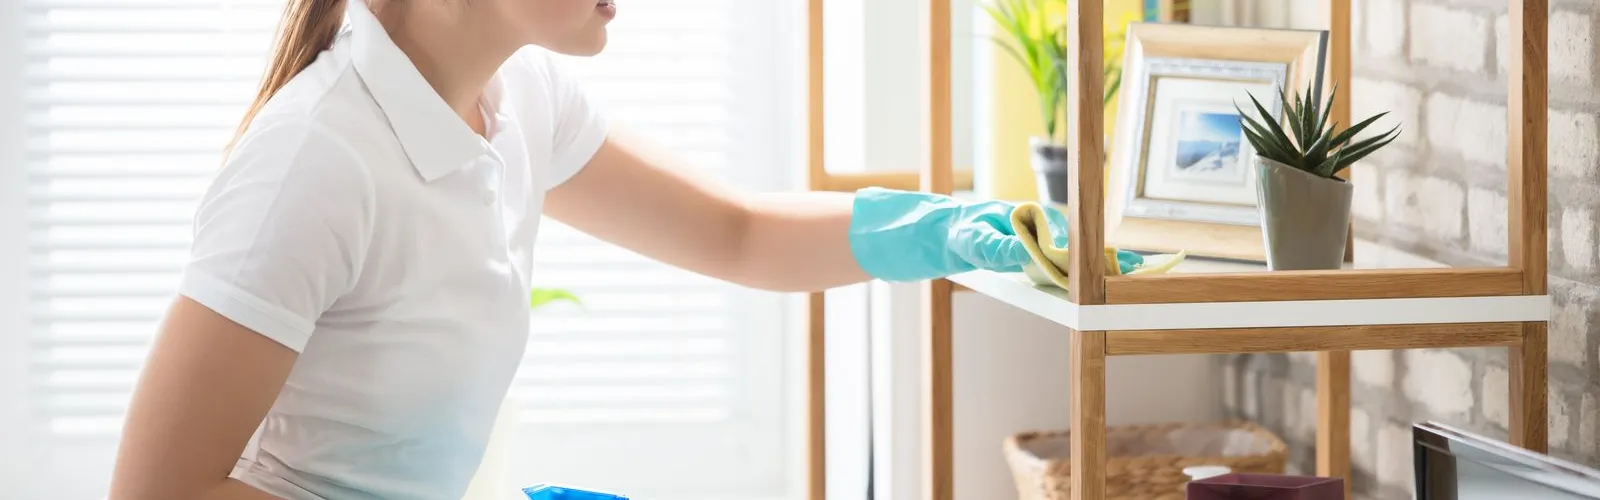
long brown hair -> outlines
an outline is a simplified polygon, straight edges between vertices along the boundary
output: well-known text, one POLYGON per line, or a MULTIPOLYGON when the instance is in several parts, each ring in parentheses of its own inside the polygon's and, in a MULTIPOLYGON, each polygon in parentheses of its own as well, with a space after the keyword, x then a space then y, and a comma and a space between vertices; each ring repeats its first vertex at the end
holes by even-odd
POLYGON ((269 66, 262 78, 256 97, 247 110, 233 137, 225 147, 225 154, 231 150, 259 111, 274 94, 315 60, 319 53, 329 48, 337 35, 343 19, 347 0, 289 0, 280 23, 269 66))

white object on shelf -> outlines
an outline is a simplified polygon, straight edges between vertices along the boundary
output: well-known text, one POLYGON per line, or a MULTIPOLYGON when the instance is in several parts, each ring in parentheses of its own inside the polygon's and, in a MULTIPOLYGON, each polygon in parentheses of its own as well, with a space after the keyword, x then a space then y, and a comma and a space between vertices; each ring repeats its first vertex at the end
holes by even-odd
POLYGON ((1191 481, 1195 481, 1227 474, 1232 472, 1230 467, 1218 465, 1205 465, 1203 466, 1193 466, 1184 468, 1183 473, 1187 475, 1191 481))
MULTIPOLYGON (((1548 295, 1474 297, 1322 300, 1148 304, 1080 305, 1071 302, 1065 289, 1049 285, 1037 285, 1022 273, 1001 273, 979 271, 950 276, 950 280, 974 291, 1075 330, 1086 331, 1112 331, 1235 328, 1340 326, 1413 324, 1548 321, 1551 300, 1548 295)), ((1209 273, 1266 271, 1263 265, 1204 260, 1190 257, 1174 273, 1209 273)), ((1440 267, 1437 263, 1416 258, 1367 243, 1356 248, 1383 255, 1380 261, 1410 267, 1440 267)), ((1358 262, 1356 267, 1371 267, 1358 262)))
POLYGON ((1069 301, 1066 291, 1057 287, 1036 285, 1021 273, 999 273, 980 271, 951 276, 950 280, 977 292, 1075 330, 1098 331, 1329 326, 1548 321, 1550 298, 1546 295, 1445 298, 1416 298, 1148 304, 1079 305, 1069 301))

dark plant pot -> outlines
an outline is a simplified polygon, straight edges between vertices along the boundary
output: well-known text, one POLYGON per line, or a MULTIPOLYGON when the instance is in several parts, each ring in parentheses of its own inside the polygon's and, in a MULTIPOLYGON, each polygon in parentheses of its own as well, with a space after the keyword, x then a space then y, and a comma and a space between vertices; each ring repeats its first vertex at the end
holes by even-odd
POLYGON ((1258 201, 1268 267, 1272 270, 1313 270, 1340 269, 1343 264, 1350 222, 1350 211, 1353 189, 1351 183, 1338 179, 1328 179, 1258 156, 1256 164, 1258 201))
POLYGON ((1041 200, 1056 203, 1066 203, 1069 197, 1069 152, 1066 147, 1039 137, 1032 137, 1030 141, 1031 154, 1030 159, 1031 166, 1036 175, 1037 185, 1041 200))

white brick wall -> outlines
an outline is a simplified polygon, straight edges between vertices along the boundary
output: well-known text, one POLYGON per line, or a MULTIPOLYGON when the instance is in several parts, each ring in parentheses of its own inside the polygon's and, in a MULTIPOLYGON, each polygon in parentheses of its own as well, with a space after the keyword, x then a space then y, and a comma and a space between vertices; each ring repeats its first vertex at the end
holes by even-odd
POLYGON ((1452 153, 1462 156, 1467 161, 1504 166, 1507 155, 1507 112, 1504 104, 1492 104, 1463 98, 1453 95, 1435 92, 1428 95, 1425 104, 1425 120, 1424 125, 1429 144, 1435 151, 1452 153))
POLYGON ((1552 305, 1551 324, 1547 332, 1547 343, 1550 361, 1569 364, 1580 369, 1586 369, 1590 352, 1586 345, 1588 333, 1591 326, 1589 317, 1594 300, 1592 296, 1579 292, 1562 298, 1552 305))
POLYGON ((1600 287, 1559 280, 1549 288, 1555 299, 1550 306, 1549 350, 1551 364, 1567 364, 1579 370, 1587 370, 1594 355, 1589 348, 1589 331, 1595 328, 1590 319, 1594 318, 1595 304, 1600 303, 1600 287))
POLYGON ((1547 395, 1549 404, 1548 409, 1548 440, 1552 443, 1566 443, 1570 438, 1570 431, 1573 419, 1571 414, 1573 410, 1566 397, 1557 390, 1559 382, 1548 385, 1547 395))
POLYGON ((1470 249, 1476 252, 1497 256, 1506 254, 1508 242, 1508 203, 1505 195, 1499 191, 1474 187, 1468 193, 1467 219, 1470 249))
POLYGON ((1384 190, 1383 195, 1384 201, 1385 223, 1393 225, 1400 225, 1408 227, 1416 227, 1420 225, 1421 218, 1420 213, 1416 206, 1417 201, 1416 190, 1412 185, 1412 176, 1408 170, 1399 168, 1393 168, 1384 170, 1384 190))
POLYGON ((1400 0, 1368 0, 1362 5, 1363 13, 1362 17, 1364 36, 1370 56, 1382 58, 1402 57, 1406 35, 1405 3, 1400 0))
POLYGON ((1394 351, 1358 351, 1352 353, 1352 372, 1357 382, 1374 387, 1383 388, 1390 387, 1394 382, 1394 351))
POLYGON ((1363 408, 1353 406, 1351 416, 1351 434, 1352 438, 1351 447, 1352 461, 1355 467, 1371 471, 1376 469, 1376 452, 1373 442, 1372 418, 1370 412, 1363 408))
POLYGON ((1452 352, 1440 350, 1408 350, 1402 355, 1407 367, 1402 386, 1404 394, 1410 400, 1420 403, 1434 414, 1443 417, 1465 416, 1473 408, 1474 400, 1472 385, 1473 378, 1471 368, 1465 360, 1452 352))
POLYGON ((1376 221, 1383 217, 1383 202, 1379 189, 1382 179, 1379 168, 1375 166, 1370 158, 1357 163, 1351 167, 1350 174, 1353 186, 1352 205, 1352 214, 1357 220, 1376 221))
POLYGON ((1460 239, 1463 235, 1464 215, 1466 199, 1463 187, 1457 182, 1436 177, 1429 177, 1416 184, 1419 189, 1418 196, 1418 208, 1422 211, 1424 234, 1436 239, 1451 240, 1460 239))
POLYGON ((1355 77, 1351 86, 1352 98, 1352 119, 1358 121, 1386 112, 1389 114, 1375 122, 1366 129, 1368 136, 1385 132, 1398 125, 1402 128, 1393 145, 1414 146, 1419 143, 1421 125, 1420 114, 1422 99, 1421 92, 1409 86, 1383 80, 1355 77))
POLYGON ((1586 86, 1592 84, 1595 60, 1595 44, 1593 23, 1589 14, 1569 11, 1554 11, 1549 18, 1549 69, 1551 81, 1555 83, 1586 86))
POLYGON ((1559 227, 1562 241, 1561 248, 1565 263, 1574 270, 1587 275, 1594 271, 1595 263, 1595 237, 1594 212, 1590 207, 1570 205, 1561 209, 1561 223, 1559 227))
POLYGON ((1549 116, 1549 164, 1551 176, 1555 178, 1570 178, 1591 179, 1595 178, 1597 156, 1600 156, 1600 132, 1597 132, 1596 114, 1589 112, 1575 112, 1567 110, 1552 109, 1549 116))
MULTIPOLYGON (((1385 111, 1406 130, 1390 149, 1371 158, 1352 173, 1358 184, 1354 209, 1363 231, 1457 267, 1503 264, 1508 237, 1506 185, 1507 119, 1503 68, 1517 44, 1509 40, 1505 2, 1490 0, 1361 0, 1352 110, 1358 119, 1385 111)), ((1549 258, 1553 304, 1549 343, 1549 432, 1552 454, 1600 466, 1600 312, 1600 166, 1600 75, 1596 69, 1600 0, 1555 0, 1550 25, 1550 197, 1549 258)), ((1435 419, 1503 439, 1509 416, 1508 371, 1500 349, 1462 350, 1363 351, 1353 354, 1352 454, 1357 468, 1357 498, 1409 498, 1411 481, 1410 423, 1435 419)), ((1240 400, 1235 415, 1257 417, 1298 446, 1310 446, 1302 426, 1311 416, 1294 400, 1315 386, 1307 357, 1293 356, 1285 376, 1264 371, 1269 364, 1254 364, 1238 377, 1271 392, 1255 396, 1247 390, 1231 398, 1240 400)))
POLYGON ((1409 426, 1391 422, 1384 422, 1381 427, 1377 439, 1376 475, 1379 482, 1387 486, 1404 489, 1409 492, 1414 484, 1412 442, 1412 433, 1409 426))
POLYGON ((1509 17, 1503 14, 1496 16, 1495 21, 1494 20, 1496 65, 1495 72, 1499 75, 1505 75, 1509 73, 1509 17))
POLYGON ((1241 404, 1244 411, 1244 417, 1251 419, 1256 419, 1260 417, 1261 401, 1258 391, 1253 389, 1260 386, 1260 382, 1263 377, 1259 372, 1253 371, 1246 371, 1241 378, 1242 378, 1240 386, 1245 388, 1240 394, 1241 404))
POLYGON ((1241 408, 1242 404, 1239 387, 1241 375, 1239 370, 1236 365, 1230 363, 1224 366, 1222 371, 1223 381, 1223 398, 1225 407, 1230 408, 1241 408))
POLYGON ((1438 4, 1413 2, 1409 19, 1410 41, 1410 56, 1413 62, 1461 72, 1482 72, 1487 68, 1491 31, 1490 21, 1486 17, 1475 11, 1438 4))
POLYGON ((1314 440, 1316 431, 1316 395, 1312 388, 1291 384, 1283 384, 1283 407, 1281 411, 1289 431, 1287 438, 1300 441, 1314 440))
POLYGON ((1586 417, 1580 420, 1578 434, 1578 453, 1590 461, 1600 457, 1600 430, 1600 418, 1594 418, 1600 414, 1600 403, 1597 403, 1597 395, 1591 392, 1583 395, 1581 406, 1581 414, 1586 417))
POLYGON ((1505 367, 1493 365, 1486 365, 1482 381, 1481 396, 1481 405, 1482 413, 1485 419, 1503 428, 1507 426, 1509 413, 1508 373, 1505 367))

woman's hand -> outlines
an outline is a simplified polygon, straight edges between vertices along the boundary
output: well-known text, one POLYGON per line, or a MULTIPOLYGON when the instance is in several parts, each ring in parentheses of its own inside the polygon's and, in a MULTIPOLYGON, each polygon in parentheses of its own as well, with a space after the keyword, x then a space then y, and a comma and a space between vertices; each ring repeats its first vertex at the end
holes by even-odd
POLYGON ((667 154, 646 149, 641 141, 619 134, 609 139, 582 171, 550 192, 545 209, 550 216, 596 237, 657 260, 701 274, 755 288, 779 291, 814 291, 876 279, 906 281, 935 278, 977 269, 1017 272, 1030 258, 1012 231, 1009 218, 1013 205, 1003 202, 968 202, 926 193, 872 189, 859 192, 748 193, 675 164, 667 154))

